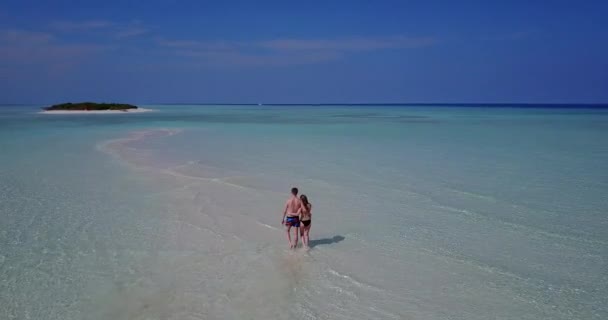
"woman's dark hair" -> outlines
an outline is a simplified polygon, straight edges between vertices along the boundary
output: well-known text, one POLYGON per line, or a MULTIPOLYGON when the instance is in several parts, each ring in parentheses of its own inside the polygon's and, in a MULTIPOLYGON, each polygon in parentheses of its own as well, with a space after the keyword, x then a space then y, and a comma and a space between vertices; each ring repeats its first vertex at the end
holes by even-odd
POLYGON ((308 209, 309 202, 307 196, 303 194, 300 197, 300 199, 302 202, 306 207, 308 209))

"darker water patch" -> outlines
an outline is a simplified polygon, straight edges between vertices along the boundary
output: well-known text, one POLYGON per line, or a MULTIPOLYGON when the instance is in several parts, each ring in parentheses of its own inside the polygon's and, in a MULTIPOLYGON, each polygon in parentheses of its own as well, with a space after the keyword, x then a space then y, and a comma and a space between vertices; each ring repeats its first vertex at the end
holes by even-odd
POLYGON ((367 119, 371 118, 376 119, 428 119, 431 117, 420 115, 389 115, 382 113, 357 113, 353 114, 335 114, 330 117, 336 118, 367 119))

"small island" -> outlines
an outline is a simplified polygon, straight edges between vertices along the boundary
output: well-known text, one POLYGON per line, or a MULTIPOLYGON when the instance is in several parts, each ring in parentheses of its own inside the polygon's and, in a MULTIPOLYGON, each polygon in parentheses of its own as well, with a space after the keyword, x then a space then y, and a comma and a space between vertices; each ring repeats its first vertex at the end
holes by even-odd
POLYGON ((68 103, 58 104, 43 108, 42 113, 68 114, 75 113, 79 114, 90 113, 125 113, 140 112, 151 111, 147 109, 140 108, 134 105, 129 104, 107 103, 103 103, 84 102, 80 103, 68 103))

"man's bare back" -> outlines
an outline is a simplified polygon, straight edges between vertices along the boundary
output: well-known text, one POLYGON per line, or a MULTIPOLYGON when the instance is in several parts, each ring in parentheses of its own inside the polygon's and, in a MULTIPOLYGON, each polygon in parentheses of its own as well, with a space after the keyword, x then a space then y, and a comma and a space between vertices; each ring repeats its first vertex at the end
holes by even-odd
POLYGON ((297 196, 291 195, 293 196, 289 198, 286 203, 286 212, 287 216, 297 216, 299 215, 299 211, 302 205, 301 201, 297 196))

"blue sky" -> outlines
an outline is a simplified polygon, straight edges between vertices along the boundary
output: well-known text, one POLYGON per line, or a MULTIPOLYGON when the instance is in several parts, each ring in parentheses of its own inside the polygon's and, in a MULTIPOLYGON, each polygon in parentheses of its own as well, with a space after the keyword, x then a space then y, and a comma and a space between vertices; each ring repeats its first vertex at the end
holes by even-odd
POLYGON ((142 103, 182 102, 227 103, 346 103, 397 102, 608 103, 608 1, 217 1, 53 1, 3 0, 0 4, 0 103, 48 103, 85 100, 142 103))

